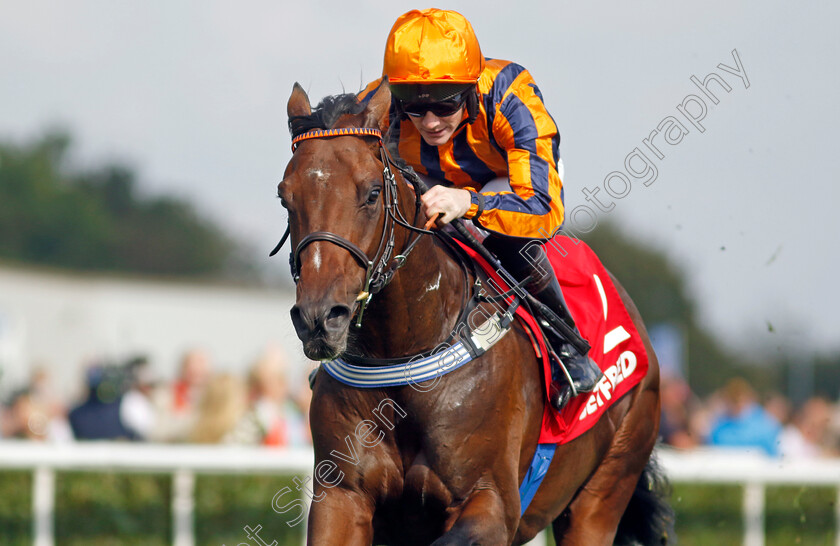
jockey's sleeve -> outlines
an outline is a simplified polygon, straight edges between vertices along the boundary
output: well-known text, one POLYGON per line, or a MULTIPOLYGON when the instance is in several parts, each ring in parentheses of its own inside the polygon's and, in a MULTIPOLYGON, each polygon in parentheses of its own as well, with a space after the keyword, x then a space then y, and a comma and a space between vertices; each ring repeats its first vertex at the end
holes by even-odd
MULTIPOLYGON (((358 101, 363 104, 367 104, 383 84, 384 78, 380 77, 366 85, 365 88, 356 95, 358 101)), ((388 122, 383 130, 387 131, 391 124, 399 123, 397 117, 397 111, 394 105, 394 101, 392 98, 392 105, 389 110, 388 122)))
POLYGON ((382 82, 383 78, 379 78, 366 85, 364 89, 357 94, 357 99, 362 103, 367 103, 372 97, 379 88, 382 82))
MULTIPOLYGON (((476 221, 487 229, 510 235, 541 238, 550 237, 564 221, 563 186, 557 168, 559 160, 559 133, 555 123, 545 107, 541 93, 527 70, 511 62, 495 77, 482 106, 491 110, 486 113, 491 119, 492 136, 496 144, 506 153, 509 181, 512 191, 482 192, 484 209, 476 221), (504 71, 512 72, 511 68, 519 70, 512 79, 504 77, 504 71), (509 85, 498 85, 509 80, 509 85)), ((481 198, 473 192, 472 205, 465 218, 472 218, 478 213, 481 198)))

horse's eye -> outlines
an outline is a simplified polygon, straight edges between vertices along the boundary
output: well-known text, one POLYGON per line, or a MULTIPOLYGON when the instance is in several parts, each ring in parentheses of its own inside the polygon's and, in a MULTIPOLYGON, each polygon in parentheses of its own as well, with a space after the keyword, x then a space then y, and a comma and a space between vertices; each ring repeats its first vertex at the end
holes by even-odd
POLYGON ((381 192, 381 187, 374 187, 370 192, 367 199, 366 204, 371 205, 375 204, 378 199, 381 192))

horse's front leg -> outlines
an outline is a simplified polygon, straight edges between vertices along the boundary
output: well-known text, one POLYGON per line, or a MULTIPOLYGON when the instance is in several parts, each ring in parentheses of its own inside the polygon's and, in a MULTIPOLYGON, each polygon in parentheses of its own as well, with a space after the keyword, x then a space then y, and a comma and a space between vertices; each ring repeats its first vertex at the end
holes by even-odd
POLYGON ((340 487, 321 491, 322 496, 320 501, 316 501, 317 497, 313 498, 308 521, 307 544, 312 545, 347 545, 352 546, 359 545, 369 546, 373 540, 373 504, 372 500, 356 491, 340 487))
POLYGON ((501 545, 507 546, 511 543, 519 518, 519 505, 516 499, 510 500, 506 503, 495 487, 489 487, 476 490, 467 501, 451 529, 432 544, 432 546, 453 546, 480 545, 484 546, 501 545))

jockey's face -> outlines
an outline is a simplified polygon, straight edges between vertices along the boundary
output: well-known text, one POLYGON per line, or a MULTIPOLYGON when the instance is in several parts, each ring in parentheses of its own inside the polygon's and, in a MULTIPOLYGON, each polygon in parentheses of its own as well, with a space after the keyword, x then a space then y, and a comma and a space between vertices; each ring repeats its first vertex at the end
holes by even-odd
POLYGON ((447 116, 440 117, 436 115, 431 111, 427 111, 424 116, 418 117, 411 116, 409 118, 419 132, 426 143, 432 146, 439 146, 444 144, 449 141, 463 119, 466 110, 463 105, 455 113, 447 116))

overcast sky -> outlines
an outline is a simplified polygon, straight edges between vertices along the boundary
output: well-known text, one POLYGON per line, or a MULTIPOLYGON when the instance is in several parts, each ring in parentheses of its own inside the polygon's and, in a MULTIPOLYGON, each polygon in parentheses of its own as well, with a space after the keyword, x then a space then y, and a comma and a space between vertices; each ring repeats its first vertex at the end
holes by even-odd
MULTIPOLYGON (((473 23, 486 56, 514 60, 531 70, 561 131, 568 211, 587 204, 582 189, 597 187, 605 209, 597 218, 615 220, 628 234, 659 247, 685 270, 705 323, 730 344, 741 347, 794 342, 824 350, 840 348, 840 320, 836 312, 840 229, 837 147, 840 42, 837 37, 840 3, 818 2, 796 5, 778 1, 724 2, 552 2, 491 8, 487 2, 452 2, 444 7, 459 10, 473 23), (638 147, 658 171, 650 186, 628 175, 625 159, 638 147), (709 83, 717 105, 690 81, 692 74, 701 80, 714 70, 732 90, 709 83), (704 101, 703 132, 677 109, 686 99, 686 114, 699 117, 701 106, 690 94, 704 101), (604 179, 614 171, 622 171, 631 186, 614 176, 609 188, 622 199, 607 196, 604 179), (651 133, 664 122, 674 145, 651 133), (737 70, 736 49, 744 78, 718 67, 719 63, 737 70), (664 157, 660 159, 642 140, 647 139, 664 157)), ((139 168, 145 190, 186 196, 266 254, 285 227, 274 189, 290 156, 284 105, 296 80, 316 99, 344 90, 354 91, 380 74, 384 41, 395 18, 417 5, 404 2, 271 2, 266 0, 182 2, 44 1, 0 2, 0 139, 33 138, 48 126, 63 125, 77 137, 79 157, 89 164, 117 158, 139 168)), ((642 167, 639 157, 629 166, 642 167)))

